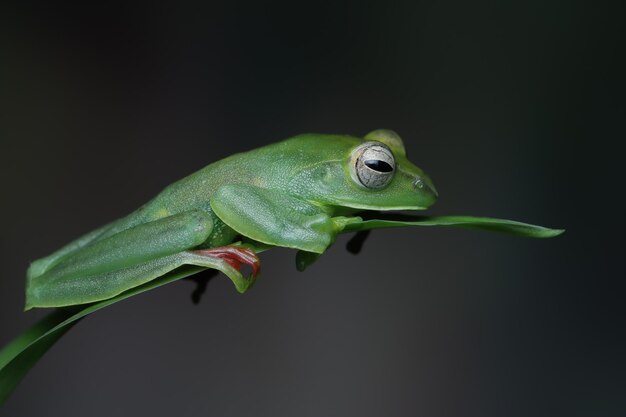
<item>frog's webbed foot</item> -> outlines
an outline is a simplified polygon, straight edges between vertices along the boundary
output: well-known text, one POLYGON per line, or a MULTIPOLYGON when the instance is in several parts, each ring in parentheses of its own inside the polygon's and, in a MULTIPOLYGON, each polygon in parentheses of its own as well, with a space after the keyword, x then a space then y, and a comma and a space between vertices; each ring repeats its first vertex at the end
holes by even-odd
POLYGON ((202 256, 218 258, 223 260, 240 273, 242 266, 247 265, 252 268, 251 278, 255 280, 260 270, 260 261, 257 255, 251 250, 246 248, 233 246, 225 246, 216 248, 195 250, 190 251, 194 253, 202 256))
POLYGON ((364 231, 359 231, 348 241, 346 245, 346 249, 351 253, 355 255, 359 254, 362 249, 364 243, 370 233, 370 230, 362 230, 364 231))
POLYGON ((235 246, 224 246, 215 248, 194 250, 186 252, 184 263, 202 266, 219 270, 228 276, 234 283, 238 291, 243 293, 254 283, 256 278, 260 271, 260 260, 255 252, 247 248, 235 246), (243 266, 248 266, 252 269, 249 277, 244 277, 242 271, 243 266))

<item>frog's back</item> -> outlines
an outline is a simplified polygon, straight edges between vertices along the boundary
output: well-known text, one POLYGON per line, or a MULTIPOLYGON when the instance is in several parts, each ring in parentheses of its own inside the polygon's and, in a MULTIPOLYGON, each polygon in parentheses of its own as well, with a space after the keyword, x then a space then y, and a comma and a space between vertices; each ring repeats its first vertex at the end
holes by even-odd
POLYGON ((169 185, 148 202, 130 214, 83 235, 49 255, 32 262, 27 271, 27 277, 32 278, 39 276, 81 249, 130 228, 169 216, 193 209, 199 209, 212 214, 209 202, 211 196, 221 183, 228 180, 227 169, 232 162, 241 153, 211 164, 169 185))
POLYGON ((80 237, 48 256, 35 261, 30 266, 27 275, 31 277, 39 276, 62 261, 66 257, 74 253, 82 248, 135 226, 194 209, 199 209, 210 214, 219 228, 221 220, 214 215, 210 205, 210 198, 221 185, 231 183, 243 183, 261 186, 275 186, 289 178, 289 163, 293 171, 304 164, 312 163, 340 154, 342 149, 355 143, 358 139, 350 136, 307 134, 303 134, 279 142, 246 152, 235 154, 207 166, 169 185, 156 196, 137 210, 124 217, 80 237))

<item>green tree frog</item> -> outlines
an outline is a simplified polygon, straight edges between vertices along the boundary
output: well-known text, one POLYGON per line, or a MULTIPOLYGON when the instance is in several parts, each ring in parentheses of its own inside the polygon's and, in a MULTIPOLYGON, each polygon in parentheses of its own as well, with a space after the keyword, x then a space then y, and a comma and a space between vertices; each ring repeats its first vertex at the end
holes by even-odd
MULTIPOLYGON (((219 270, 231 279, 239 292, 245 292, 255 280, 260 263, 254 249, 280 246, 299 250, 298 267, 302 269, 328 248, 341 232, 365 230, 369 228, 409 225, 387 221, 366 221, 356 214, 363 211, 424 210, 437 200, 437 193, 431 180, 423 171, 408 160, 402 140, 391 130, 376 130, 362 138, 335 135, 305 134, 251 151, 234 155, 212 164, 170 185, 153 199, 131 214, 83 236, 49 256, 32 263, 27 274, 26 309, 37 307, 57 307, 94 302, 110 298, 186 264, 219 270), (253 269, 250 277, 243 276, 240 267, 248 263, 253 269), (244 240, 248 245, 232 244, 244 240)), ((542 237, 556 235, 558 231, 528 226, 524 230, 530 235, 542 237)), ((520 230, 523 225, 501 224, 493 221, 481 226, 520 230)), ((478 219, 457 219, 457 225, 480 227, 478 219)))
POLYGON ((449 226, 501 231, 532 237, 553 237, 563 231, 506 220, 463 216, 426 217, 420 216, 385 216, 384 212, 401 210, 418 211, 429 207, 437 200, 437 192, 430 178, 407 158, 403 141, 394 131, 374 130, 363 138, 344 135, 304 134, 254 150, 233 155, 210 165, 170 185, 150 201, 129 215, 82 236, 49 256, 33 262, 27 272, 26 308, 84 306, 43 323, 24 339, 0 352, 0 381, 12 373, 22 375, 34 362, 62 333, 62 328, 89 313, 118 300, 150 288, 151 283, 185 268, 193 267, 175 279, 206 269, 218 270, 230 278, 239 292, 245 292, 255 281, 260 265, 257 253, 275 246, 297 249, 296 266, 302 271, 330 247, 341 232, 359 232, 351 248, 356 251, 369 229, 412 226, 449 226), (244 264, 251 267, 251 274, 242 273, 244 264))

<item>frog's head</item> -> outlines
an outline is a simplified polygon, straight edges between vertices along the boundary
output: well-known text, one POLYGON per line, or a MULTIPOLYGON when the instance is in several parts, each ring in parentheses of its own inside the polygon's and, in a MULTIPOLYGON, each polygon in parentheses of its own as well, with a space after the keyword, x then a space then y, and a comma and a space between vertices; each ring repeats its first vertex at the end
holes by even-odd
POLYGON ((432 205, 437 199, 437 193, 431 180, 422 170, 407 159, 404 145, 400 137, 394 131, 381 129, 369 133, 363 138, 344 136, 316 136, 316 153, 319 163, 311 165, 299 172, 299 188, 306 197, 328 206, 362 210, 423 210, 432 205))

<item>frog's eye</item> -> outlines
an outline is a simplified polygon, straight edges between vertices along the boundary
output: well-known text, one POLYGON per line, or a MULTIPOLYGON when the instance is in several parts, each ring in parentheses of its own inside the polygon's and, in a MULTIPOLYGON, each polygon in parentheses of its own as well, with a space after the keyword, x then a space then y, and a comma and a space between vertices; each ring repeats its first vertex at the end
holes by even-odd
POLYGON ((354 181, 363 186, 370 189, 379 189, 384 187, 392 180, 395 170, 395 159, 389 148, 381 143, 375 142, 366 142, 355 149, 352 154, 351 161, 351 174, 354 181))

